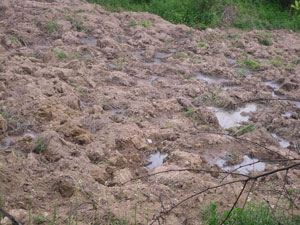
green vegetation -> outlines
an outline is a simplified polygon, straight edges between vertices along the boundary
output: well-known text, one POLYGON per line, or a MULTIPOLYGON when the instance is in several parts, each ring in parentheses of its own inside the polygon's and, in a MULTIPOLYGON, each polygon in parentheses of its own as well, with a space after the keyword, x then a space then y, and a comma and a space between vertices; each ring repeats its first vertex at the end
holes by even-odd
MULTIPOLYGON (((224 224, 227 225, 231 224, 240 225, 270 225, 279 224, 278 221, 280 221, 280 224, 291 225, 296 225, 300 223, 300 217, 296 216, 292 218, 288 218, 284 216, 278 215, 274 216, 272 212, 270 211, 269 207, 263 204, 256 205, 252 203, 248 203, 244 210, 241 208, 235 208, 232 212, 228 219, 224 224)), ((221 224, 224 219, 225 219, 229 212, 227 211, 223 213, 217 212, 217 203, 211 203, 204 211, 202 218, 205 225, 206 224, 213 225, 217 225, 221 224)))
POLYGON ((151 22, 147 21, 141 21, 137 22, 133 22, 129 25, 132 27, 139 26, 137 25, 143 26, 147 28, 151 26, 153 24, 151 22))
POLYGON ((42 137, 38 137, 37 142, 37 152, 40 153, 44 152, 46 149, 45 142, 44 144, 44 139, 42 137))
POLYGON ((48 33, 50 34, 55 32, 58 31, 61 26, 60 24, 59 24, 55 21, 50 21, 46 24, 46 28, 47 32, 48 33))
POLYGON ((173 23, 181 23, 201 28, 224 26, 233 26, 242 29, 292 29, 298 31, 300 30, 300 6, 299 1, 283 0, 184 0, 186 1, 178 0, 95 0, 88 0, 89 2, 101 4, 105 6, 107 10, 116 11, 121 11, 122 9, 136 11, 145 11, 156 14, 173 23), (294 3, 292 7, 290 5, 294 3))
POLYGON ((68 57, 66 53, 61 51, 56 51, 54 52, 57 57, 61 60, 67 59, 68 57))
POLYGON ((197 45, 200 47, 206 47, 206 44, 202 42, 198 42, 197 45))
POLYGON ((247 60, 240 60, 240 62, 238 63, 242 64, 240 65, 246 68, 248 68, 252 70, 257 70, 259 69, 261 65, 259 61, 255 60, 249 60, 245 59, 247 60))
POLYGON ((254 124, 251 124, 244 126, 238 129, 236 133, 234 134, 237 136, 243 135, 243 134, 254 131, 255 129, 255 128, 254 124))

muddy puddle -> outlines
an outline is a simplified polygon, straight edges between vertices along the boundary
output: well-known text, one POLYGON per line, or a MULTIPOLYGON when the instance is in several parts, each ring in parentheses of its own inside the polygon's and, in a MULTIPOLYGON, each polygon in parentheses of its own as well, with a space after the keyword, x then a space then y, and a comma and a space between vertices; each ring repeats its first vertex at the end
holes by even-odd
POLYGON ((224 171, 230 171, 235 170, 236 173, 240 173, 246 175, 250 173, 248 172, 255 171, 264 171, 266 166, 264 162, 259 162, 259 160, 255 158, 250 158, 249 156, 245 155, 243 157, 243 162, 239 164, 232 166, 228 166, 226 165, 226 161, 222 159, 217 160, 217 161, 213 163, 217 165, 224 171), (249 165, 250 164, 252 165, 249 165))
POLYGON ((249 119, 249 113, 254 112, 259 108, 258 104, 252 103, 248 103, 250 104, 247 104, 243 107, 236 109, 238 110, 232 111, 226 111, 226 110, 215 107, 210 107, 208 108, 215 112, 215 114, 218 119, 219 123, 222 128, 227 129, 231 127, 238 126, 243 122, 247 122, 249 119))
POLYGON ((198 80, 203 81, 210 84, 213 83, 221 83, 227 81, 223 78, 215 77, 207 75, 204 74, 199 72, 200 73, 197 73, 195 78, 198 80))
POLYGON ((282 113, 281 116, 284 117, 290 118, 292 116, 292 112, 290 111, 284 113, 282 113))
POLYGON ((83 44, 90 46, 96 46, 97 42, 97 39, 91 36, 87 36, 89 37, 82 38, 81 41, 83 44))
POLYGON ((280 145, 280 146, 284 148, 288 148, 290 145, 291 144, 287 141, 279 137, 278 136, 278 135, 274 133, 270 134, 273 135, 271 136, 275 138, 273 139, 276 139, 280 145))
POLYGON ((148 170, 152 170, 155 169, 155 168, 160 166, 163 165, 164 160, 168 155, 167 153, 163 154, 165 153, 156 152, 156 153, 150 155, 148 159, 148 161, 151 163, 146 167, 148 170))

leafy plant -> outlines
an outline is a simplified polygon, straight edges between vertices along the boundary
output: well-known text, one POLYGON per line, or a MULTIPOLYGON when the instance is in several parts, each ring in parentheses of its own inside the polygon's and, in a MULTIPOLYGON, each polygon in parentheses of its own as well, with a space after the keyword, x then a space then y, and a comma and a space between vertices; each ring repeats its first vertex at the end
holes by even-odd
POLYGON ((206 44, 202 42, 199 42, 197 43, 199 47, 206 47, 206 44))
POLYGON ((295 0, 295 4, 292 4, 291 7, 295 9, 297 12, 300 12, 300 1, 299 0, 295 0))
POLYGON ((82 21, 76 21, 76 22, 73 26, 74 29, 79 32, 88 32, 89 30, 83 23, 82 21))

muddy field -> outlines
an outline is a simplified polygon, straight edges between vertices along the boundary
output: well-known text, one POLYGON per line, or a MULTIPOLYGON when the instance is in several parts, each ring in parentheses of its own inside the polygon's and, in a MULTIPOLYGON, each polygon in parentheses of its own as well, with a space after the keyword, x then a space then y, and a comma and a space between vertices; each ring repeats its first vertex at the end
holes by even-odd
MULTIPOLYGON (((299 159, 300 144, 300 35, 291 31, 251 31, 208 29, 204 31, 195 30, 183 25, 173 25, 157 16, 146 13, 123 12, 119 13, 108 12, 100 7, 77 0, 51 0, 39 1, 1 0, 0 5, 0 172, 2 207, 24 224, 29 224, 29 214, 34 218, 33 224, 49 224, 36 217, 51 219, 56 208, 58 224, 65 224, 70 215, 78 214, 78 224, 100 224, 111 220, 110 215, 132 221, 136 211, 139 224, 145 224, 162 209, 167 209, 187 197, 208 187, 238 178, 210 172, 175 171, 128 182, 133 178, 164 170, 199 169, 225 171, 236 169, 237 174, 257 174, 289 165, 285 159, 299 159), (250 163, 256 163, 246 167, 240 167, 250 163)), ((236 183, 218 189, 210 190, 181 204, 168 215, 166 224, 201 224, 201 212, 213 200, 224 208, 230 208, 243 185, 236 183)), ((286 177, 284 171, 262 179, 255 186, 247 201, 267 199, 272 206, 277 199, 277 195, 284 179, 288 179, 288 188, 298 191, 300 187, 300 168, 289 171, 286 177)), ((10 224, 6 217, 3 224, 10 224)))

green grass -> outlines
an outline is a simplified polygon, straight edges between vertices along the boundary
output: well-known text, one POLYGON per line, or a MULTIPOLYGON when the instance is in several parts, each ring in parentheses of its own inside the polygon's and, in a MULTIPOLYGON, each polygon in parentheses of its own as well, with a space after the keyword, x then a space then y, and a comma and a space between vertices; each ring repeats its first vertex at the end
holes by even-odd
POLYGON ((54 52, 57 57, 61 60, 67 59, 68 57, 66 53, 61 51, 56 51, 54 52))
POLYGON ((242 65, 241 66, 248 68, 252 70, 257 70, 261 67, 261 63, 259 61, 255 60, 240 60, 240 62, 238 62, 242 65))
MULTIPOLYGON (((235 208, 232 212, 228 220, 223 224, 227 225, 231 224, 240 225, 274 225, 279 223, 276 221, 280 221, 282 225, 283 224, 288 225, 296 225, 300 224, 300 217, 299 215, 292 218, 288 218, 284 216, 280 215, 276 215, 276 218, 271 212, 268 206, 261 204, 256 205, 252 203, 248 203, 248 204, 243 211, 241 208, 235 208)), ((221 213, 217 211, 217 203, 211 203, 204 211, 202 218, 203 222, 208 225, 219 225, 225 219, 228 214, 228 211, 221 213)))
POLYGON ((176 24, 180 23, 201 28, 224 26, 233 26, 242 29, 292 29, 298 31, 300 30, 300 13, 297 13, 296 10, 290 10, 290 5, 286 3, 283 7, 278 1, 262 0, 184 0, 186 1, 178 0, 95 0, 88 0, 89 2, 101 4, 105 6, 107 10, 116 11, 118 12, 124 9, 134 11, 146 11, 158 15, 167 20, 176 24), (230 18, 230 23, 226 19, 230 18))

